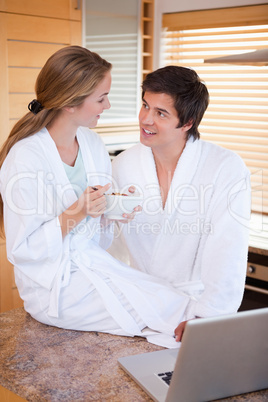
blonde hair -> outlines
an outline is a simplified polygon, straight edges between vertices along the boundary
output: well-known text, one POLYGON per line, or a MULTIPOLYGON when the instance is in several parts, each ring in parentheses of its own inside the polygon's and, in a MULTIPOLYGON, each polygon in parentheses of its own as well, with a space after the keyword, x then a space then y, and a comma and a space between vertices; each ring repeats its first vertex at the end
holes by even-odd
MULTIPOLYGON (((30 111, 21 118, 13 127, 0 152, 0 169, 11 148, 19 141, 36 133, 49 124, 58 114, 62 108, 67 106, 72 107, 83 103, 84 99, 92 93, 105 76, 106 73, 111 70, 112 65, 97 54, 79 46, 69 46, 59 50, 49 58, 41 70, 37 78, 35 86, 36 98, 43 108, 36 114, 30 111)), ((3 202, 1 194, 0 196, 0 236, 4 237, 3 218, 3 202)))

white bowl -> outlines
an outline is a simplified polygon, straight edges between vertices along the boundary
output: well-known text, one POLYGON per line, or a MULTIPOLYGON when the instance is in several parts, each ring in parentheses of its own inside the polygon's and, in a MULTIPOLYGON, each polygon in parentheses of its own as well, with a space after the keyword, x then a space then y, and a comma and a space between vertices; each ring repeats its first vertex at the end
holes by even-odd
POLYGON ((143 197, 139 194, 132 195, 132 194, 120 193, 121 192, 117 191, 116 192, 116 195, 110 194, 105 194, 107 205, 105 213, 104 213, 107 218, 112 219, 126 219, 122 215, 125 213, 129 214, 133 212, 133 209, 139 205, 142 205, 143 197), (121 194, 119 196, 117 193, 121 194), (127 194, 123 196, 122 194, 127 194))

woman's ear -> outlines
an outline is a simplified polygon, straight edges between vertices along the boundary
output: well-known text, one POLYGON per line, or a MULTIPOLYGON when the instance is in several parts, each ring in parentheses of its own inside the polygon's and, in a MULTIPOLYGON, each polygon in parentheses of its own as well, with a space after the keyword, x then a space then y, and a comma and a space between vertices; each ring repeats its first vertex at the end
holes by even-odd
POLYGON ((63 107, 63 109, 64 110, 69 113, 74 113, 74 107, 70 107, 67 106, 63 107))

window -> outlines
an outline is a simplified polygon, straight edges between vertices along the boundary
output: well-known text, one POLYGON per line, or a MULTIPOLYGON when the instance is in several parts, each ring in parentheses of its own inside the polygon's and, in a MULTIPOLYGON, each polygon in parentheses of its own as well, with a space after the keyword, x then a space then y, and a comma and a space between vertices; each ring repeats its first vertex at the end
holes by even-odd
POLYGON ((84 33, 84 46, 91 50, 96 52, 112 63, 112 84, 109 98, 111 103, 112 107, 101 116, 100 123, 113 123, 120 122, 137 121, 137 117, 140 103, 140 57, 139 28, 139 20, 140 0, 118 0, 114 1, 108 0, 85 0, 84 5, 83 19, 84 33))
POLYGON ((204 63, 204 59, 254 51, 258 49, 268 48, 268 5, 255 6, 166 14, 163 18, 163 56, 162 65, 177 64, 192 68, 196 71, 207 86, 210 94, 210 104, 200 127, 202 138, 233 150, 241 156, 251 171, 252 187, 252 211, 268 214, 268 66, 220 64, 204 63))

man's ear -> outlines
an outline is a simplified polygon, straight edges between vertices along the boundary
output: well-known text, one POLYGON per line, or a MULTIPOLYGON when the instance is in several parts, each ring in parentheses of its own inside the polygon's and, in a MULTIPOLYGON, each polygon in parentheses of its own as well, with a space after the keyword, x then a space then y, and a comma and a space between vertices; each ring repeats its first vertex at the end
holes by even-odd
POLYGON ((186 132, 190 130, 193 125, 194 122, 192 118, 191 120, 190 120, 182 127, 184 132, 186 132))

